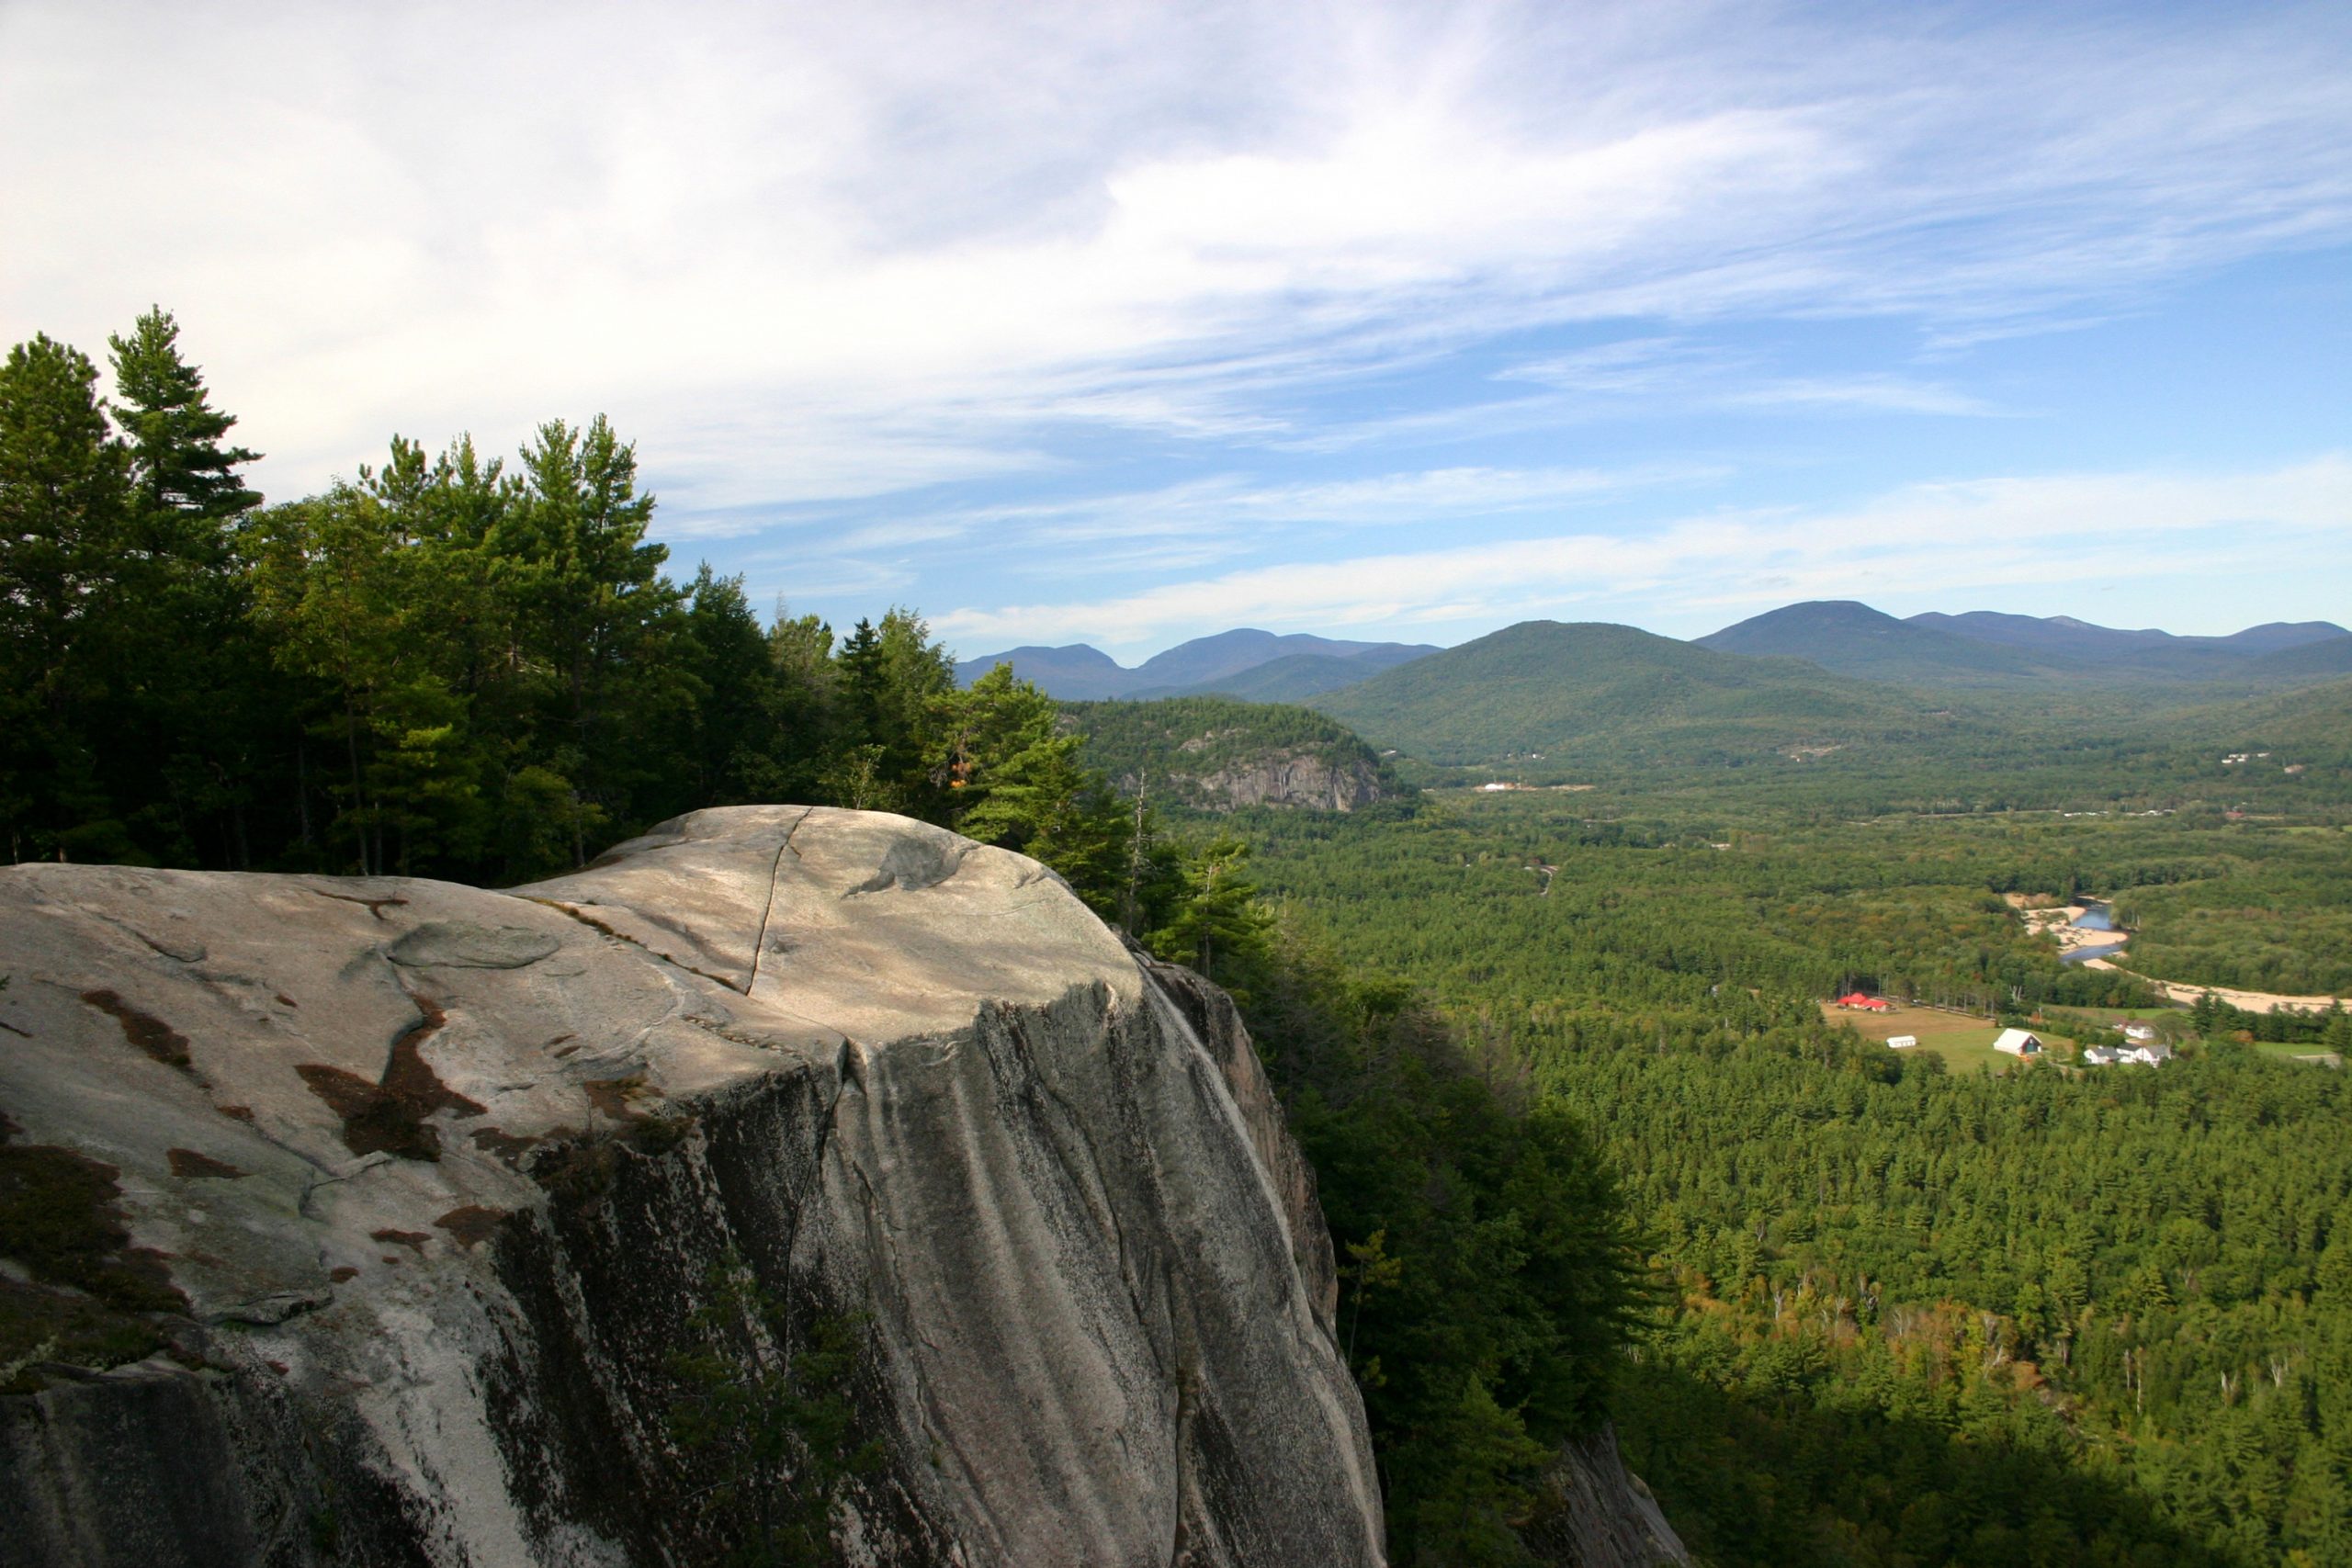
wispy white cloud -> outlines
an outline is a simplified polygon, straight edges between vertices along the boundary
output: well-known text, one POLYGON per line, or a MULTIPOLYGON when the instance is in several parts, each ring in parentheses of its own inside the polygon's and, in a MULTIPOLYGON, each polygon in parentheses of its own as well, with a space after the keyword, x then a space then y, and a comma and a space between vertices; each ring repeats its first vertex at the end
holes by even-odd
MULTIPOLYGON (((1238 444, 1311 439, 1344 418, 1301 406, 1302 389, 1527 327, 1632 315, 1686 323, 1730 314, 1901 313, 1950 336, 2000 331, 2264 251, 2352 235, 2352 115, 2345 13, 2323 6, 2176 24, 2000 10, 1956 27, 1722 5, 1170 7, 1116 2, 1023 6, 191 7, 19 0, 0 12, 0 140, 22 151, 0 175, 12 240, 0 257, 0 329, 48 328, 92 346, 153 299, 177 309, 223 400, 272 452, 266 486, 299 490, 366 457, 394 429, 508 444, 546 414, 606 409, 642 439, 672 494, 702 511, 866 495, 1046 467, 1055 432, 1109 426, 1238 444)), ((1779 380, 1764 370, 1747 399, 1974 413, 1968 395, 1896 376, 1779 380)))
MULTIPOLYGON (((1651 492, 1720 479, 1720 471, 1693 465, 1656 465, 1623 469, 1464 468, 1414 470, 1324 483, 1270 483, 1238 475, 1211 476, 1155 489, 988 505, 914 510, 875 520, 844 519, 819 508, 765 530, 793 542, 790 549, 761 551, 754 561, 788 560, 826 579, 855 580, 865 572, 907 573, 912 561, 1022 559, 1024 581, 1044 583, 1189 571, 1362 536, 1364 530, 1399 528, 1462 532, 1476 525, 1557 519, 1651 492)), ((691 528, 689 545, 741 535, 752 522, 720 515, 691 528)))
POLYGON ((1769 378, 1722 395, 1724 407, 1795 410, 1832 408, 1920 414, 1980 417, 2002 412, 1985 400, 1950 387, 1898 376, 1867 375, 1769 378))

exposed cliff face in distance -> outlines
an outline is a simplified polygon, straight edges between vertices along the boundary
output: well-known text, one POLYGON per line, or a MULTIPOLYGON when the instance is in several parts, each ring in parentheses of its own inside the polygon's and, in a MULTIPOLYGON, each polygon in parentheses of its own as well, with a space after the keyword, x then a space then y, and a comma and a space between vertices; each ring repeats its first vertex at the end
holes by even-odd
POLYGON ((813 1521, 849 1562, 881 1564, 1377 1564, 1383 1528, 1361 1404, 1333 1340, 1336 1275, 1312 1185, 1229 1002, 1199 980, 1136 957, 1035 863, 899 817, 750 807, 680 818, 578 874, 503 894, 431 883, 33 865, 0 870, 0 1196, 39 1191, 63 1228, 10 1234, 0 1309, 0 1563, 690 1564, 813 1521), (103 1341, 142 1359, 98 1376, 43 1361, 103 1341))
POLYGON ((1087 738, 1087 761, 1107 773, 1125 794, 1144 793, 1159 803, 1221 812, 1259 805, 1349 811, 1407 793, 1363 740, 1340 722, 1304 708, 1204 696, 1069 705, 1072 724, 1087 738))

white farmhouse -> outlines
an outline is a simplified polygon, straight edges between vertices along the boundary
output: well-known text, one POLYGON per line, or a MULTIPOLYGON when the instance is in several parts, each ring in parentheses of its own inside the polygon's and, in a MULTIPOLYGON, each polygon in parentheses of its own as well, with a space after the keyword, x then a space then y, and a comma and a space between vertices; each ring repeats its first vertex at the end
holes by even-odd
POLYGON ((2122 1064, 2157 1066, 2172 1058, 2174 1052, 2169 1044, 2160 1040, 2143 1044, 2108 1045, 2093 1045, 2083 1049, 2079 1059, 2084 1066, 2099 1066, 2122 1064))

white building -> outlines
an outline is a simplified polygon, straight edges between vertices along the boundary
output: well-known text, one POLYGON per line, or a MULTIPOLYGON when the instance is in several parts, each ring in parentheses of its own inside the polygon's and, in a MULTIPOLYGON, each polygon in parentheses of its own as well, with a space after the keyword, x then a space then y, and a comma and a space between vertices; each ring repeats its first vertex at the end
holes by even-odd
POLYGON ((2127 1044, 2122 1046, 2095 1045, 2085 1048, 2079 1056, 2084 1066, 2099 1066, 2121 1064, 2157 1066, 2173 1057, 2170 1044, 2158 1041, 2144 1044, 2127 1044))
POLYGON ((1996 1051, 2023 1058, 2043 1054, 2045 1047, 2037 1036, 2022 1029, 2009 1028, 2003 1031, 1995 1043, 1994 1047, 1996 1051))
POLYGON ((1898 1050, 1913 1048, 1919 1044, 1916 1035, 1904 1034, 1889 1037, 1885 1043, 1889 1048, 1898 1050))

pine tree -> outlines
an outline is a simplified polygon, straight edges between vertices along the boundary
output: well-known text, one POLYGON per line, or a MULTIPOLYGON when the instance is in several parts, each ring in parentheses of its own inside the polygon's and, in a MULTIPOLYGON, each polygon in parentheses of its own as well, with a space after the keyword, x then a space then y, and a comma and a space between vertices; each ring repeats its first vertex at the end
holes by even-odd
POLYGON ((1271 919, 1258 901, 1258 886, 1249 874, 1250 845, 1227 832, 1187 854, 1182 870, 1182 886, 1166 923, 1148 936, 1148 945, 1159 955, 1189 965, 1238 995, 1247 996, 1251 970, 1269 950, 1271 919))
POLYGON ((140 821, 141 834, 171 860, 250 864, 248 810, 263 788, 269 746, 283 738, 284 684, 251 632, 241 535, 246 518, 263 501, 234 471, 258 455, 223 443, 237 420, 211 406, 201 374, 180 355, 177 323, 158 306, 139 319, 130 334, 109 337, 117 390, 110 409, 127 436, 131 463, 133 544, 122 565, 130 600, 113 685, 119 700, 106 716, 119 791, 136 795, 145 778, 159 778, 165 787, 140 821))
POLYGON ((134 480, 142 510, 153 518, 216 525, 192 535, 218 534, 217 525, 259 507, 263 497, 245 486, 234 469, 257 460, 259 453, 220 445, 238 420, 211 407, 201 374, 179 355, 177 325, 171 314, 155 306, 137 320, 130 335, 109 337, 118 393, 113 410, 130 442, 134 480))
POLYGON ((139 858, 120 825, 109 816, 86 705, 102 694, 122 600, 120 573, 130 523, 129 455, 109 428, 96 389, 97 370, 81 352, 41 334, 12 349, 0 373, 0 728, 8 737, 0 757, 0 813, 6 817, 11 856, 75 852, 74 834, 96 836, 85 849, 100 859, 139 858))
MULTIPOLYGON (((631 795, 647 784, 656 760, 632 736, 679 696, 676 664, 661 651, 674 631, 681 593, 662 573, 667 547, 645 541, 656 499, 638 492, 636 453, 600 414, 582 430, 555 420, 540 427, 537 443, 522 450, 525 492, 491 539, 511 592, 523 607, 523 647, 554 673, 553 705, 569 735, 548 752, 577 785, 584 802, 619 821, 632 818, 631 795)), ((584 864, 584 839, 573 847, 584 864)))

